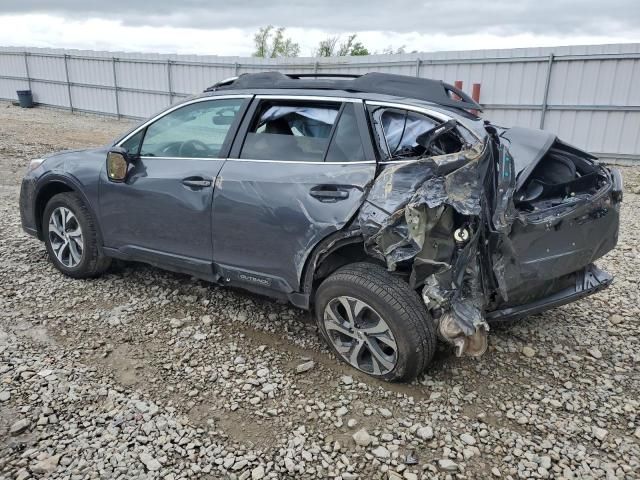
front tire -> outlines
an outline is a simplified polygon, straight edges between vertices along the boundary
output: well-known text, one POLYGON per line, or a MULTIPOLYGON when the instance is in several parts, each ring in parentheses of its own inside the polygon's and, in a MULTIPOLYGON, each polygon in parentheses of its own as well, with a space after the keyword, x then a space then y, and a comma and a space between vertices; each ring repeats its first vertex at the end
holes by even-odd
POLYGON ((393 275, 380 266, 368 263, 356 263, 342 267, 324 280, 317 291, 315 299, 315 311, 317 324, 326 341, 339 358, 354 367, 374 377, 389 381, 411 381, 421 373, 431 360, 436 348, 437 337, 435 327, 420 297, 401 279, 393 275))
POLYGON ((51 198, 44 209, 42 222, 45 245, 50 259, 56 268, 66 275, 75 278, 89 278, 97 276, 104 272, 110 265, 111 259, 100 254, 98 246, 98 239, 94 222, 90 212, 78 194, 70 192, 66 192, 55 195, 51 198))

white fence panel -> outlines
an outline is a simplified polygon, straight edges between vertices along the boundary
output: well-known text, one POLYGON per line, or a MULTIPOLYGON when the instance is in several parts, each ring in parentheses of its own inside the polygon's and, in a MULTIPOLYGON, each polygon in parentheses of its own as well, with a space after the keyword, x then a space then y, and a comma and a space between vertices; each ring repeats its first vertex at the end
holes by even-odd
POLYGON ((462 81, 464 91, 471 93, 473 84, 480 84, 480 102, 484 107, 483 116, 502 126, 520 125, 553 131, 572 144, 600 154, 601 158, 640 162, 640 88, 640 44, 605 45, 378 55, 359 57, 261 59, 257 58, 105 52, 34 48, 25 50, 0 46, 0 98, 14 100, 17 90, 30 88, 37 103, 82 111, 137 118, 145 117, 221 80, 244 73, 278 70, 289 73, 336 73, 359 74, 376 71, 439 79, 451 83, 462 81))
POLYGON ((144 93, 127 91, 118 91, 120 114, 123 116, 137 118, 145 118, 169 106, 169 96, 165 94, 144 93))
POLYGON ((0 98, 7 99, 16 99, 16 91, 21 90, 26 90, 30 88, 29 82, 26 80, 21 80, 9 78, 0 78, 0 98))
POLYGON ((106 60, 94 58, 85 58, 71 57, 67 59, 70 81, 74 83, 83 83, 104 86, 114 86, 113 69, 112 61, 109 59, 106 60))
POLYGON ((74 110, 85 111, 96 111, 113 115, 117 115, 115 100, 115 90, 107 90, 97 87, 71 86, 72 103, 74 110))

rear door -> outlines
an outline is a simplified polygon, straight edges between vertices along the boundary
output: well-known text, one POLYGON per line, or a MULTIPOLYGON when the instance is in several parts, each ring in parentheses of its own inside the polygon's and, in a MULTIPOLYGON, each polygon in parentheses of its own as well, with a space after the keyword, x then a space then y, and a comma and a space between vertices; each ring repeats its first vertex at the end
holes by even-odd
POLYGON ((364 200, 365 187, 375 177, 376 163, 372 146, 368 136, 363 102, 359 100, 305 97, 260 96, 254 100, 233 145, 230 157, 221 170, 214 194, 213 221, 214 262, 229 281, 287 292, 297 291, 305 260, 319 241, 341 228, 352 219, 364 200))

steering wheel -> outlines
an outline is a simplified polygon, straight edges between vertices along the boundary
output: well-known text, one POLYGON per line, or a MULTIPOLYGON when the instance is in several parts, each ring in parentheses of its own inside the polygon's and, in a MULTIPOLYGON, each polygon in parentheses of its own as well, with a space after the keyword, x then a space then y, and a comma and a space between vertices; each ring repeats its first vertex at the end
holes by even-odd
POLYGON ((159 152, 161 156, 175 156, 180 147, 181 143, 183 142, 173 142, 163 147, 159 152))
POLYGON ((209 153, 209 148, 203 141, 193 139, 183 142, 180 146, 178 150, 178 156, 182 157, 185 156, 199 156, 199 154, 209 153), (185 153, 190 153, 190 155, 185 155, 185 153))

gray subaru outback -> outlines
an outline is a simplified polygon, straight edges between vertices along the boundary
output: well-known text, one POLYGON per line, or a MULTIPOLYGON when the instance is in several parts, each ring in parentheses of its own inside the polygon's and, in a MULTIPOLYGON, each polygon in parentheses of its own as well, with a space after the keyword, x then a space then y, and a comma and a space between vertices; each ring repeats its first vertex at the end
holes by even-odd
POLYGON ((57 153, 31 162, 21 187, 20 210, 24 230, 44 241, 51 261, 64 274, 78 279, 101 275, 114 259, 143 262, 217 283, 286 299, 298 307, 313 310, 320 332, 338 357, 363 372, 390 381, 411 381, 430 363, 438 338, 452 345, 457 355, 483 355, 490 323, 529 315, 579 299, 609 285, 613 278, 592 263, 616 246, 623 187, 619 171, 600 165, 595 157, 541 130, 497 127, 477 116, 482 107, 461 91, 441 81, 378 73, 355 76, 287 75, 273 72, 245 75, 216 84, 201 94, 168 108, 103 148, 57 153))

